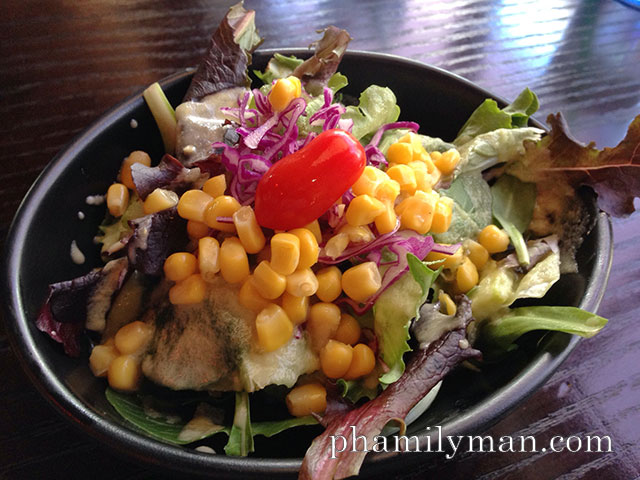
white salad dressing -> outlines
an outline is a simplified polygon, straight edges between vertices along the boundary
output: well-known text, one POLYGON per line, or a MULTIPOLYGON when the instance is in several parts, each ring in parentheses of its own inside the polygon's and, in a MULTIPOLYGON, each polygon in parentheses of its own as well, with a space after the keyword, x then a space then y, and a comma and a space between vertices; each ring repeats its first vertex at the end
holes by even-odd
POLYGON ((86 205, 94 205, 92 206, 102 205, 105 201, 106 196, 104 195, 88 195, 85 200, 86 205))
POLYGON ((133 117, 130 121, 130 127, 134 129, 138 127, 138 123, 136 119, 134 118, 133 117))
POLYGON ((77 214, 77 216, 79 220, 83 220, 85 219, 85 215, 84 212, 80 211, 78 211, 77 214))
POLYGON ((74 239, 71 243, 70 250, 70 254, 71 258, 74 263, 79 265, 84 264, 86 259, 85 256, 79 248, 75 240, 74 239))

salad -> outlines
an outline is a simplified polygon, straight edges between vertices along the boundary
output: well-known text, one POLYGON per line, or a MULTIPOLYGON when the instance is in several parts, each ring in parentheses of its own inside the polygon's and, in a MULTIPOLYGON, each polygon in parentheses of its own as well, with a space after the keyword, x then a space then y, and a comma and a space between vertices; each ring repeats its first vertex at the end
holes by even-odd
POLYGON ((550 133, 527 125, 539 99, 527 88, 505 109, 489 99, 480 105, 451 141, 431 137, 410 119, 403 119, 392 90, 372 84, 352 103, 341 93, 349 80, 337 70, 350 38, 346 31, 328 26, 308 60, 275 54, 264 71, 253 71, 261 86, 251 89, 251 54, 261 41, 254 24, 254 12, 234 5, 211 38, 211 45, 181 104, 173 109, 157 83, 143 93, 161 134, 167 154, 156 160, 143 151, 130 152, 105 196, 108 213, 97 235, 105 265, 78 278, 53 284, 36 322, 39 328, 61 344, 68 355, 79 356, 89 349, 89 365, 95 376, 105 377, 106 399, 127 420, 157 440, 207 451, 222 445, 227 455, 250 455, 254 450, 254 437, 274 435, 290 428, 314 424, 320 433, 308 448, 299 478, 343 478, 357 474, 366 453, 345 451, 330 458, 330 436, 348 433, 354 424, 359 434, 373 440, 392 419, 402 424, 410 410, 423 400, 455 367, 491 368, 491 362, 505 360, 526 332, 550 329, 591 337, 607 324, 604 318, 574 307, 521 304, 520 299, 542 298, 562 273, 576 271, 575 252, 594 222, 588 198, 578 192, 585 185, 596 191, 601 209, 618 216, 633 213, 633 199, 640 191, 640 177, 636 171, 640 121, 638 117, 619 146, 601 151, 573 141, 560 115, 549 117, 550 133), (259 403, 267 415, 257 419, 250 412, 259 403))

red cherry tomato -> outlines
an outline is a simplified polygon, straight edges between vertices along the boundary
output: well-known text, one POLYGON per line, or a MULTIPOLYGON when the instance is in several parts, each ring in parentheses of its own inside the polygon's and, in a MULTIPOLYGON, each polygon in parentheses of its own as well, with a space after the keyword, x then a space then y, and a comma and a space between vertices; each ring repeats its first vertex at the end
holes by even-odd
POLYGON ((362 173, 366 164, 366 155, 362 146, 351 134, 343 130, 333 129, 321 133, 302 149, 279 160, 265 173, 258 184, 255 203, 255 212, 258 222, 262 226, 279 230, 287 230, 304 226, 321 216, 355 183, 362 173))

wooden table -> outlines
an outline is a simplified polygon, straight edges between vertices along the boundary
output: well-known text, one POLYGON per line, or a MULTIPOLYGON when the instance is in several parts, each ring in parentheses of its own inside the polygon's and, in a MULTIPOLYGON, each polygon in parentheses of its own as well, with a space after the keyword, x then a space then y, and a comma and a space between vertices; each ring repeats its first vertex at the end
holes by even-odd
MULTIPOLYGON (((247 0, 246 7, 259 9, 257 22, 267 47, 306 46, 315 38, 314 30, 333 23, 348 30, 354 39, 350 47, 403 55, 453 71, 510 100, 526 85, 538 93, 541 103, 540 119, 555 111, 563 111, 578 139, 596 141, 600 147, 613 146, 622 138, 631 119, 640 111, 640 13, 612 0, 456 0, 451 2, 324 0, 265 1, 247 0)), ((177 70, 196 65, 212 31, 231 2, 196 0, 87 0, 4 0, 0 5, 0 206, 0 242, 4 238, 14 211, 36 176, 62 146, 113 104, 150 83, 177 70)), ((543 388, 490 431, 491 435, 533 435, 547 440, 554 435, 608 434, 614 440, 612 453, 573 453, 463 454, 450 461, 435 457, 403 478, 631 479, 640 475, 640 329, 636 323, 640 312, 640 214, 628 218, 614 220, 615 256, 609 286, 599 312, 611 322, 599 336, 582 343, 543 388)), ((26 379, 8 345, 6 336, 0 331, 0 478, 158 478, 139 465, 123 460, 75 430, 40 397, 26 379)))

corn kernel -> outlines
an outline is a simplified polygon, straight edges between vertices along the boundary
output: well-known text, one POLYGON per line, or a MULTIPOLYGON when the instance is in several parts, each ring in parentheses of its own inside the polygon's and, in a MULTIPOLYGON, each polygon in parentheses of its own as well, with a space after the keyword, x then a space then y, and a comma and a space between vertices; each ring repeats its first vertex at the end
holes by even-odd
POLYGON ((146 215, 152 214, 173 207, 178 204, 179 198, 177 194, 173 191, 159 188, 157 188, 148 195, 143 204, 143 210, 146 215))
POLYGON ((225 281, 232 284, 244 281, 249 275, 249 266, 247 254, 242 245, 237 237, 230 237, 225 239, 220 247, 219 258, 220 270, 221 274, 225 281))
POLYGON ((433 186, 432 181, 432 176, 429 174, 428 169, 424 162, 416 161, 412 162, 408 165, 413 171, 415 176, 416 182, 416 189, 421 190, 426 192, 430 192, 433 186))
POLYGON ((353 349, 351 346, 335 340, 329 340, 320 352, 320 362, 323 373, 330 378, 341 378, 349 369, 353 356, 353 349))
POLYGON ((337 233, 326 242, 324 249, 325 254, 331 258, 334 259, 340 256, 347 247, 349 243, 349 236, 345 233, 337 233))
POLYGON ((390 178, 398 182, 400 186, 400 191, 412 194, 416 191, 417 186, 415 174, 412 168, 407 165, 395 165, 387 170, 387 173, 390 178))
POLYGON ((113 183, 108 189, 106 199, 109 213, 115 217, 120 217, 125 211, 129 202, 129 192, 126 186, 120 183, 113 183))
POLYGON ((198 262, 196 258, 193 254, 186 252, 178 252, 168 256, 164 263, 164 271, 166 278, 172 281, 177 282, 181 281, 185 279, 196 272, 198 262))
POLYGON ((365 262, 350 268, 343 273, 342 278, 342 288, 347 296, 353 300, 359 302, 364 302, 370 297, 378 291, 381 285, 381 277, 377 266, 375 262, 365 262))
POLYGON ((436 167, 445 175, 450 175, 455 169, 461 158, 458 150, 454 149, 450 149, 434 159, 432 154, 432 159, 436 167))
POLYGON ((214 199, 212 203, 211 202, 204 214, 204 222, 210 227, 224 232, 233 233, 237 230, 234 223, 225 223, 217 221, 218 217, 232 217, 235 212, 239 210, 241 206, 237 200, 233 196, 222 195, 214 199))
POLYGON ((345 233, 348 237, 350 243, 362 243, 369 242, 375 239, 375 236, 371 230, 367 225, 355 226, 350 225, 346 224, 339 229, 339 233, 345 233))
POLYGON ((319 245, 322 241, 322 234, 320 226, 318 220, 314 220, 302 228, 304 228, 312 232, 318 243, 319 245))
POLYGON ((306 328, 311 338, 312 347, 317 351, 323 348, 329 340, 334 336, 340 324, 341 314, 339 307, 331 303, 318 302, 310 307, 308 319, 306 324, 306 328))
POLYGON ((268 352, 274 351, 286 344, 290 340, 293 333, 293 325, 284 310, 278 305, 272 303, 262 310, 257 316, 255 322, 258 342, 262 349, 268 352))
POLYGON ((289 275, 295 271, 298 266, 300 257, 300 241, 298 237, 289 233, 277 233, 272 238, 270 243, 271 247, 271 265, 274 270, 282 275, 289 275))
POLYGON ((367 375, 374 369, 376 360, 372 349, 365 344, 360 343, 353 347, 352 359, 348 371, 342 376, 347 380, 352 380, 367 375))
POLYGON ((205 213, 213 201, 213 198, 200 190, 193 189, 185 192, 180 198, 178 204, 178 214, 183 218, 189 220, 193 220, 204 223, 205 213))
POLYGON ((485 227, 478 235, 478 242, 491 254, 503 252, 509 247, 509 238, 506 232, 495 225, 492 224, 485 227))
POLYGON ((107 376, 107 372, 113 360, 119 356, 119 352, 114 345, 97 345, 92 349, 89 361, 90 368, 95 377, 103 377, 107 376))
POLYGON ((294 325, 302 324, 306 321, 309 309, 309 296, 295 296, 286 291, 285 292, 282 297, 282 307, 287 314, 289 318, 294 325))
POLYGON ((349 345, 355 345, 358 341, 361 335, 361 327, 357 320, 352 316, 342 312, 340 323, 334 337, 336 340, 349 345))
POLYGON ((441 311, 448 315, 455 315, 457 311, 456 305, 452 299, 448 294, 441 290, 438 299, 441 305, 441 311))
POLYGON ((438 195, 436 194, 417 191, 414 195, 403 200, 396 208, 396 213, 400 218, 402 228, 413 230, 421 234, 426 234, 431 227, 436 203, 438 199, 438 195))
POLYGON ((272 300, 276 299, 283 294, 287 285, 287 278, 274 270, 268 261, 262 261, 254 270, 252 280, 254 286, 261 296, 267 299, 272 300))
POLYGON ((375 198, 376 198, 384 203, 390 202, 393 203, 396 199, 400 193, 400 184, 395 180, 389 179, 385 180, 380 183, 375 191, 375 198))
POLYGON ((247 253, 252 254, 257 253, 263 249, 266 243, 266 239, 262 230, 258 223, 253 209, 249 206, 243 206, 233 213, 233 220, 239 238, 247 253))
POLYGON ((177 305, 197 304, 203 301, 206 293, 206 285, 200 274, 194 274, 175 284, 169 291, 169 299, 172 304, 177 305))
POLYGON ((273 302, 262 297, 254 285, 251 275, 244 282, 238 294, 238 300, 241 305, 257 314, 273 302))
POLYGON ((294 98, 299 97, 301 93, 301 87, 299 79, 292 76, 290 77, 278 79, 272 87, 268 97, 268 99, 271 104, 274 111, 279 112, 285 110, 286 108, 294 98))
POLYGON ((129 156, 123 160, 119 174, 120 182, 130 189, 135 190, 135 185, 133 182, 131 171, 131 166, 136 163, 139 163, 148 167, 151 165, 151 158, 145 151, 134 151, 129 154, 129 156))
POLYGON ((224 174, 220 174, 211 178, 206 181, 202 187, 202 190, 209 195, 214 199, 220 196, 224 195, 226 188, 226 179, 224 174))
POLYGON ((312 232, 305 228, 298 228, 290 231, 289 233, 298 237, 300 244, 300 255, 297 268, 302 269, 309 268, 317 262, 319 253, 319 247, 316 238, 312 232))
POLYGON ((485 266, 489 258, 489 254, 486 248, 471 239, 468 239, 463 242, 463 247, 468 258, 473 262, 477 269, 480 269, 485 266))
POLYGON ((192 220, 187 220, 187 233, 189 237, 194 240, 198 240, 208 235, 210 229, 205 223, 199 222, 192 220))
POLYGON ((458 288, 462 293, 466 293, 478 283, 479 277, 478 272, 474 264, 467 258, 465 258, 462 264, 457 268, 456 273, 456 284, 458 288))
POLYGON ((381 182, 388 178, 386 173, 375 167, 369 165, 364 168, 363 172, 356 182, 352 186, 351 188, 354 195, 362 195, 366 194, 372 196, 374 196, 376 190, 381 182))
POLYGON ((122 391, 134 391, 138 389, 142 374, 140 362, 135 356, 129 355, 121 355, 113 360, 110 365, 108 371, 108 381, 111 388, 122 391))
POLYGON ((286 396, 286 403, 289 413, 293 416, 298 417, 302 417, 313 413, 317 414, 321 414, 325 411, 327 406, 326 395, 326 389, 318 383, 311 383, 293 388, 286 396))
POLYGON ((346 212, 346 219, 349 225, 355 226, 371 224, 376 217, 385 211, 385 207, 382 202, 366 194, 356 196, 350 203, 346 212))
POLYGON ((145 350, 153 335, 153 327, 141 321, 135 321, 121 327, 115 335, 115 346, 121 354, 140 354, 145 350))
POLYGON ((435 269, 442 267, 446 269, 454 270, 462 263, 464 259, 463 252, 460 247, 454 254, 450 255, 443 253, 431 251, 427 256, 425 260, 428 262, 437 262, 430 265, 430 268, 435 269))
POLYGON ((306 268, 304 269, 300 269, 291 274, 286 277, 286 291, 292 295, 302 297, 306 297, 314 295, 318 288, 319 283, 315 275, 311 269, 306 268))
POLYGON ((380 235, 392 232, 396 228, 397 222, 397 216, 392 203, 388 201, 385 205, 385 212, 377 216, 374 221, 377 230, 380 235))
POLYGON ((439 201, 436 203, 431 226, 430 231, 433 233, 443 233, 448 231, 450 227, 452 219, 452 210, 450 206, 447 202, 439 201))
POLYGON ((316 275, 318 282, 318 288, 316 294, 319 299, 323 302, 331 302, 339 297, 342 291, 342 273, 338 267, 334 266, 330 266, 322 269, 317 272, 316 275))
POLYGON ((218 240, 212 237, 206 236, 198 240, 198 265, 200 273, 206 282, 214 282, 216 275, 220 270, 220 246, 218 240))
POLYGON ((389 146, 387 153, 387 159, 391 162, 398 164, 407 164, 413 160, 413 147, 410 143, 400 142, 396 142, 389 146))

